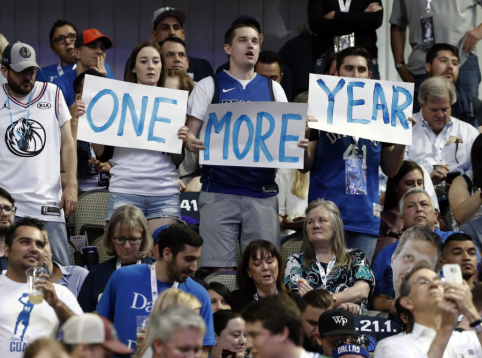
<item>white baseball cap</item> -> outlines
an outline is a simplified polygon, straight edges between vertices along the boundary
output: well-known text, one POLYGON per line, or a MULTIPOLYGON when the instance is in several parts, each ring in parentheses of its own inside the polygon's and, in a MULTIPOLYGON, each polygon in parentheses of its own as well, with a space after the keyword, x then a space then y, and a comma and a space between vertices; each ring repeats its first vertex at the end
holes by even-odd
POLYGON ((95 314, 89 313, 84 313, 86 314, 74 316, 68 319, 62 327, 63 335, 63 342, 66 344, 76 345, 81 343, 94 344, 99 344, 103 346, 116 354, 127 355, 135 352, 126 345, 118 340, 117 332, 112 324, 105 318, 95 314))
POLYGON ((29 45, 24 43, 18 42, 10 43, 5 49, 2 55, 2 65, 8 66, 12 68, 15 72, 20 72, 30 67, 40 68, 36 62, 36 54, 34 49, 29 45))

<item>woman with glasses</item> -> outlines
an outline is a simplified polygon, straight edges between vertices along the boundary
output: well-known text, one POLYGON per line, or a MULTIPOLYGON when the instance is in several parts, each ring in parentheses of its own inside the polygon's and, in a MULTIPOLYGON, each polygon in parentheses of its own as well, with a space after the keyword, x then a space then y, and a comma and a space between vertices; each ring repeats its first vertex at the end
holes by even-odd
MULTIPOLYGON (((50 31, 49 36, 50 47, 53 53, 59 57, 59 62, 42 68, 42 71, 39 72, 36 77, 36 81, 41 82, 51 82, 56 78, 63 75, 66 72, 75 69, 74 44, 78 32, 74 24, 63 20, 57 20, 54 24, 50 31)), ((109 78, 114 78, 111 70, 107 63, 104 64, 109 78)))
POLYGON ((103 239, 103 246, 107 253, 115 257, 94 267, 87 276, 78 297, 78 301, 84 312, 93 312, 96 308, 98 302, 111 275, 120 267, 136 264, 151 264, 157 261, 147 256, 153 245, 153 241, 148 228, 146 219, 140 209, 133 205, 127 205, 119 208, 114 212, 106 228, 103 239))

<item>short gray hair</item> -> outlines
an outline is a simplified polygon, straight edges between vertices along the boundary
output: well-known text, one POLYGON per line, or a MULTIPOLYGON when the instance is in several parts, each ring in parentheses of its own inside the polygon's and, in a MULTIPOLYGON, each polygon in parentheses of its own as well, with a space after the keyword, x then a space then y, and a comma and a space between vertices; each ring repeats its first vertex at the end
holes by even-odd
POLYGON ((422 82, 419 89, 418 99, 421 104, 425 105, 428 103, 429 97, 433 100, 437 101, 442 99, 448 91, 450 100, 450 104, 453 105, 457 100, 457 98, 455 90, 455 86, 452 81, 449 80, 442 76, 434 76, 436 77, 431 77, 422 82))
POLYGON ((206 330, 206 325, 202 317, 193 310, 187 307, 178 305, 172 305, 160 311, 156 312, 149 318, 150 334, 148 344, 151 346, 156 339, 163 343, 167 343, 175 332, 190 329, 194 329, 200 331, 204 337, 206 330))
POLYGON ((435 259, 435 272, 440 272, 440 260, 442 256, 442 251, 443 243, 441 237, 428 228, 424 226, 414 226, 404 232, 399 240, 396 248, 393 254, 393 259, 402 251, 405 244, 409 241, 415 240, 426 241, 434 245, 437 251, 437 256, 435 259))
POLYGON ((431 204, 432 208, 435 211, 434 203, 431 197, 427 191, 421 188, 417 187, 413 188, 412 188, 405 193, 400 200, 399 207, 400 211, 400 215, 403 216, 404 207, 404 203, 407 197, 412 194, 421 193, 425 194, 429 199, 431 204))

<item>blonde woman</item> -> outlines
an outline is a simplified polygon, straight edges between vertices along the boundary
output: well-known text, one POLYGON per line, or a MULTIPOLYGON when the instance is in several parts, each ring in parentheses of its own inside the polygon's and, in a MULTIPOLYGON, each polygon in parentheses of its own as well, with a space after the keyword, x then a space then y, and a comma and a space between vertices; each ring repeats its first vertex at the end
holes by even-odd
MULTIPOLYGON (((202 306, 201 302, 194 296, 182 290, 173 288, 164 291, 159 297, 151 311, 149 317, 152 317, 155 313, 173 305, 178 305, 187 307, 192 309, 199 313, 202 306)), ((143 358, 152 357, 152 350, 151 346, 154 339, 150 336, 150 331, 151 323, 148 321, 146 332, 143 338, 138 337, 137 342, 137 352, 134 356, 134 358, 143 358), (145 341, 149 344, 144 344, 145 341)))
POLYGON ((295 169, 279 169, 276 176, 276 182, 279 188, 278 198, 279 204, 279 216, 281 233, 280 234, 282 242, 283 244, 283 239, 292 234, 303 229, 303 224, 304 212, 308 204, 308 190, 310 181, 309 177, 309 173, 302 173, 295 169))
POLYGON ((339 209, 334 202, 322 199, 318 199, 310 203, 306 210, 306 218, 304 224, 303 241, 302 250, 298 253, 290 255, 287 261, 284 280, 286 288, 292 292, 298 292, 301 296, 313 289, 324 289, 332 293, 336 306, 346 308, 355 315, 366 309, 368 295, 373 292, 375 285, 375 279, 364 252, 359 249, 346 249, 345 232, 339 209))
POLYGON ((84 312, 93 312, 95 309, 109 279, 114 272, 121 267, 136 264, 151 264, 157 261, 147 256, 151 250, 153 245, 153 241, 148 226, 147 221, 142 211, 136 206, 132 204, 118 207, 112 215, 105 231, 103 239, 103 246, 108 254, 115 257, 96 266, 89 272, 79 293, 78 300, 84 312))

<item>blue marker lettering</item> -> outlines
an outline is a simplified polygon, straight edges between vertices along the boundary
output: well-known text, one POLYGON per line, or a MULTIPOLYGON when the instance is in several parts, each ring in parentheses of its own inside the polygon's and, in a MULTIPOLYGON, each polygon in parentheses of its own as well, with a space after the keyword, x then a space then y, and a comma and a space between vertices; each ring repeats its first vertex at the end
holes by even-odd
POLYGON ((365 119, 353 119, 352 115, 353 109, 354 106, 358 106, 366 104, 365 103, 364 99, 358 100, 353 100, 353 87, 357 87, 364 88, 365 84, 364 82, 350 82, 347 87, 348 95, 347 121, 350 123, 355 123, 366 124, 370 123, 370 121, 365 119))
POLYGON ((154 141, 160 143, 165 143, 165 139, 160 137, 154 136, 153 131, 154 133, 154 127, 156 122, 172 123, 170 119, 162 117, 158 117, 157 114, 159 107, 159 103, 165 103, 177 105, 177 100, 161 97, 156 97, 154 101, 154 105, 150 123, 148 133, 148 141, 154 141))
POLYGON ((109 89, 104 89, 95 95, 88 107, 86 113, 88 123, 93 131, 97 133, 102 132, 108 129, 114 122, 118 112, 119 102, 115 92, 109 89), (94 124, 91 116, 91 112, 94 106, 98 101, 98 100, 105 95, 109 95, 113 98, 114 104, 113 109, 111 115, 106 123, 102 127, 98 127, 94 124))
POLYGON ((222 130, 222 129, 225 124, 225 129, 223 147, 223 158, 224 160, 228 159, 229 147, 229 142, 230 124, 232 116, 232 112, 227 112, 219 122, 215 112, 209 114, 209 119, 206 125, 206 128, 204 140, 204 144, 205 148, 204 153, 204 160, 209 160, 210 156, 210 140, 212 127, 214 124, 215 133, 219 134, 222 130))
POLYGON ((242 160, 247 154, 251 148, 253 143, 254 131, 254 126, 250 118, 246 115, 241 115, 236 121, 233 126, 233 151, 237 159, 242 160), (240 154, 239 147, 239 133, 241 125, 244 121, 248 127, 249 136, 244 148, 244 149, 240 154))
POLYGON ((302 119, 301 115, 297 114, 283 114, 282 119, 282 125, 280 141, 279 150, 279 162, 295 163, 299 162, 299 157, 290 157, 285 155, 285 149, 286 142, 293 141, 299 141, 299 136, 286 135, 289 120, 300 120, 302 119))
POLYGON ((328 102, 327 117, 327 123, 329 124, 333 124, 333 119, 334 103, 336 94, 342 89, 345 83, 345 79, 340 79, 340 80, 337 85, 333 91, 330 91, 322 79, 318 79, 317 82, 320 87, 321 87, 328 97, 329 103, 328 102))
POLYGON ((405 109, 410 106, 413 100, 412 96, 408 90, 402 87, 398 86, 397 87, 393 86, 393 98, 392 102, 391 121, 391 125, 396 128, 396 121, 397 117, 401 122, 402 126, 405 130, 409 129, 408 121, 403 111, 405 109), (401 105, 398 104, 399 97, 399 93, 404 94, 406 98, 405 102, 401 105))
POLYGON ((143 132, 148 98, 147 96, 143 96, 142 101, 142 106, 141 110, 140 121, 138 119, 134 104, 131 97, 128 93, 125 93, 123 97, 120 124, 119 122, 118 136, 122 136, 124 131, 125 120, 126 116, 127 108, 129 108, 133 124, 134 130, 137 136, 141 136, 143 132))
POLYGON ((381 110, 383 115, 383 119, 385 124, 389 124, 390 120, 387 103, 386 100, 382 86, 378 83, 375 83, 374 93, 373 98, 373 107, 372 120, 374 121, 376 120, 378 115, 378 111, 381 110), (378 103, 380 98, 380 103, 378 103))
POLYGON ((272 115, 268 113, 264 112, 259 112, 257 115, 256 134, 254 142, 254 162, 259 162, 260 153, 260 149, 261 149, 269 162, 271 162, 274 160, 267 147, 265 141, 273 134, 275 127, 275 121, 272 115), (262 133, 263 117, 267 119, 270 126, 267 132, 263 136, 262 133))

